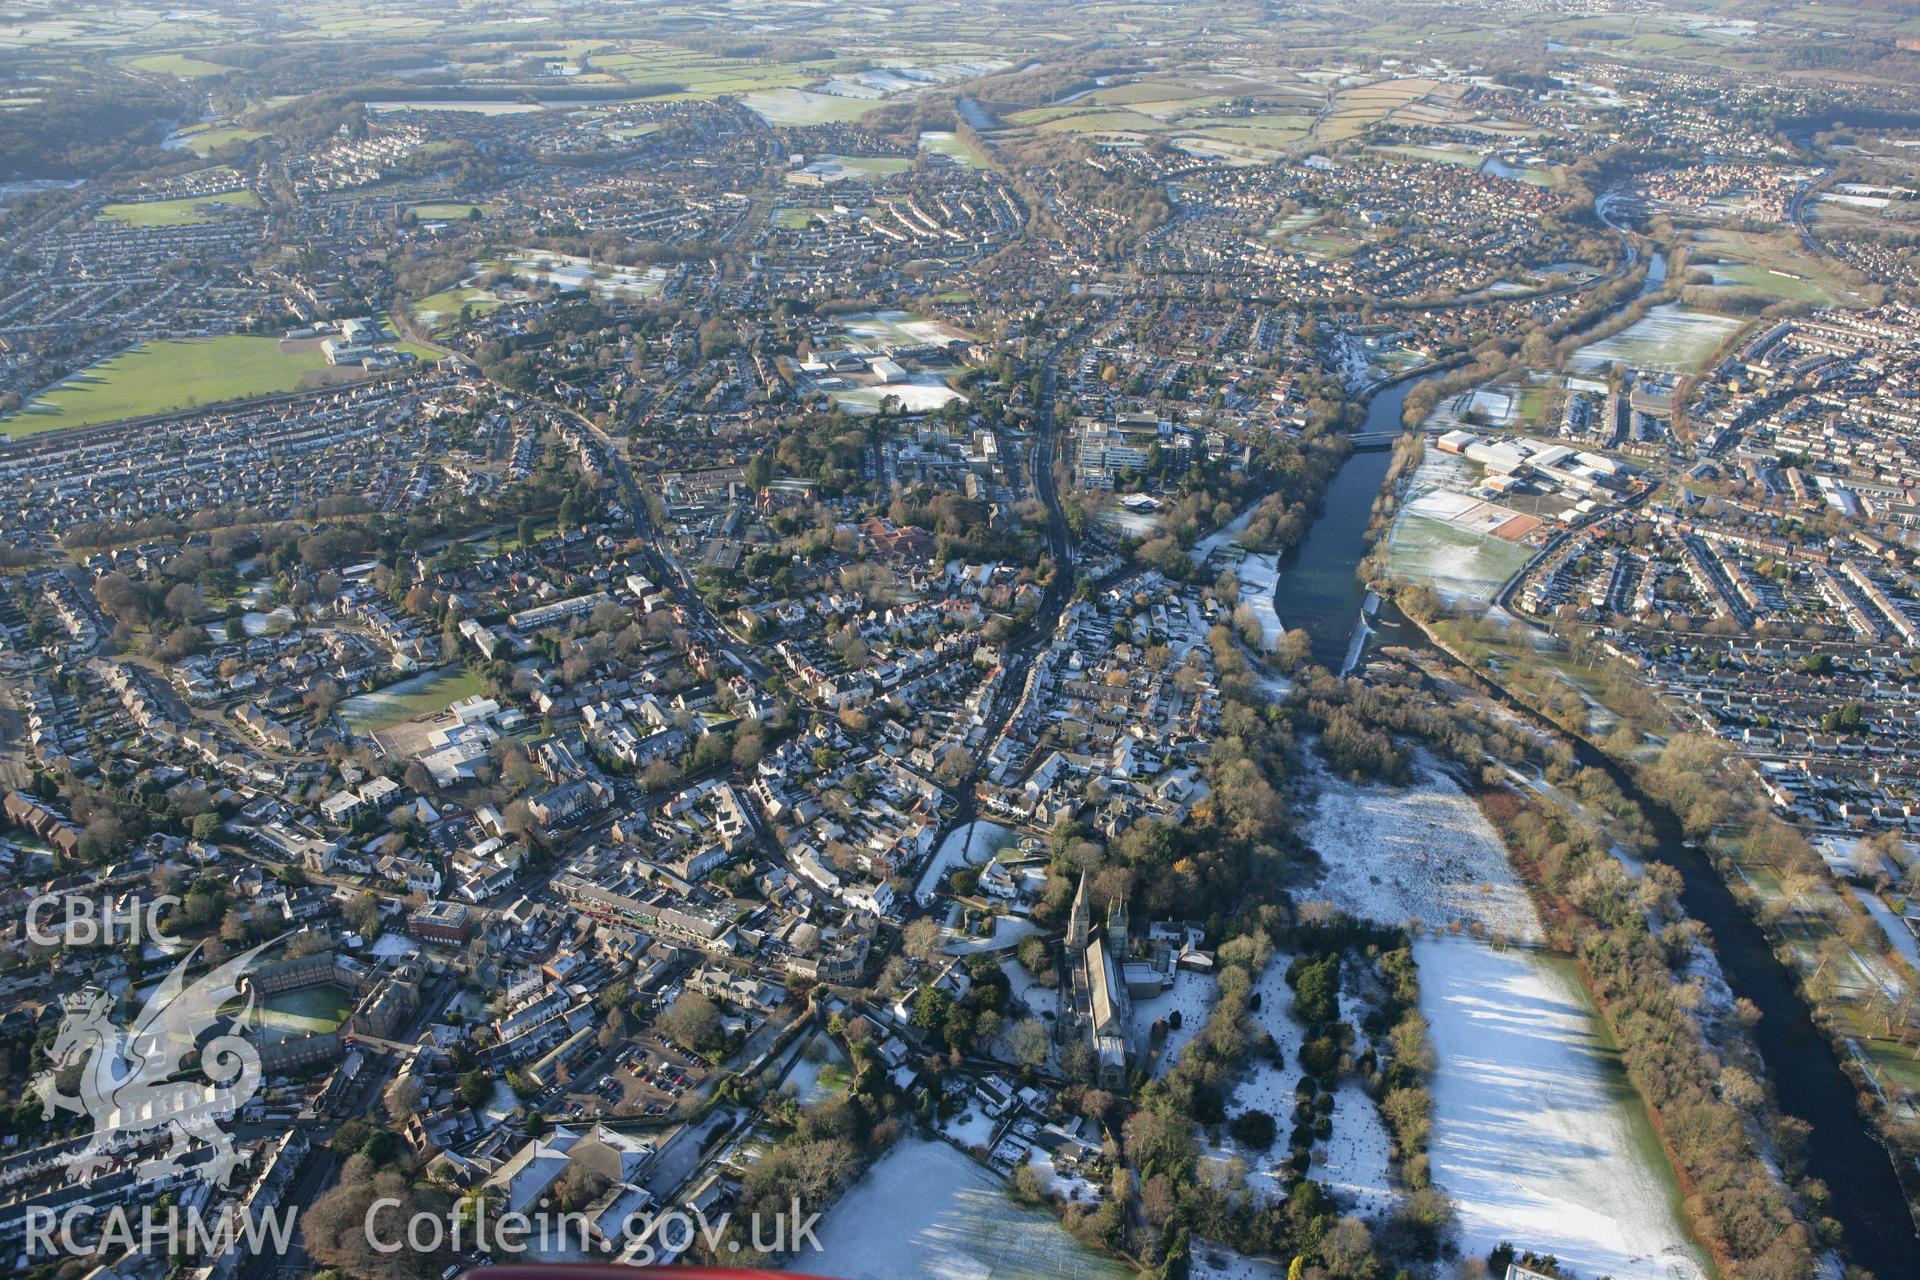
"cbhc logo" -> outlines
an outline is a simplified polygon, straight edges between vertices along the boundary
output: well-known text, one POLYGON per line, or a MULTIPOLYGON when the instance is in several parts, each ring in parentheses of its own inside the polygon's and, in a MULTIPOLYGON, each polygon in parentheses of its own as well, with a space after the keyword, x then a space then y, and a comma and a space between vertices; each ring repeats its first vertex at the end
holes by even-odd
POLYGON ((181 903, 181 898, 165 894, 150 898, 130 896, 120 901, 112 898, 96 899, 80 894, 37 895, 30 904, 27 919, 27 939, 39 946, 112 947, 166 939, 159 923, 167 911, 181 903))

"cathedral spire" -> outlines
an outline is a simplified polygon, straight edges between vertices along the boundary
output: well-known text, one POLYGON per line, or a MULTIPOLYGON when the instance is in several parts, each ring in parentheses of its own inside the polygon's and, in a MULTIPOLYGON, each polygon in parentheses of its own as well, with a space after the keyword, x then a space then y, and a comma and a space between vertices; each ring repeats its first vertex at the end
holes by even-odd
POLYGON ((1069 949, 1076 951, 1084 950, 1088 944, 1091 922, 1088 875, 1084 867, 1078 889, 1072 905, 1067 937, 1069 949))

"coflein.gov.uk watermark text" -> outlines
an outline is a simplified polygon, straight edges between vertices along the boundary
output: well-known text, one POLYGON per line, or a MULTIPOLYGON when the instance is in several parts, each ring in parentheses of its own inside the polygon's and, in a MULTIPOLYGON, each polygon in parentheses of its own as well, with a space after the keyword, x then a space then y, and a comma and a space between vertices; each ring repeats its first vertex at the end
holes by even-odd
MULTIPOLYGON (((821 1214, 804 1212, 796 1197, 789 1212, 751 1215, 737 1223, 729 1212, 711 1216, 694 1207, 634 1211, 616 1224, 578 1211, 493 1213, 485 1201, 458 1202, 445 1212, 407 1212, 399 1199, 383 1198, 371 1202, 361 1223, 368 1247, 377 1254, 450 1252, 495 1255, 600 1253, 642 1266, 680 1256, 698 1243, 714 1256, 746 1252, 773 1256, 823 1248, 814 1230, 821 1214)), ((260 1212, 236 1208, 209 1215, 194 1207, 113 1205, 104 1209, 85 1204, 62 1209, 30 1205, 25 1216, 27 1257, 90 1256, 102 1249, 156 1251, 172 1256, 214 1257, 236 1248, 250 1255, 286 1256, 292 1244, 299 1207, 278 1205, 260 1212)))

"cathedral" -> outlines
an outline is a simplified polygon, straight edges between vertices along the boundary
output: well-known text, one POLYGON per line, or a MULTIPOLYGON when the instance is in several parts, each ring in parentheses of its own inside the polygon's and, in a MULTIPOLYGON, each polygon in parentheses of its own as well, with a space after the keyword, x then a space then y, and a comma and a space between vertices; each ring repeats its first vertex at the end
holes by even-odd
POLYGON ((1100 1087, 1113 1090, 1126 1089, 1132 1049, 1129 1030, 1131 996, 1126 969, 1130 953, 1128 917, 1125 900, 1116 900, 1111 906, 1103 929, 1097 935, 1091 931, 1091 909, 1087 876, 1084 870, 1072 907, 1066 942, 1067 966, 1071 974, 1074 1028, 1094 1055, 1100 1087))

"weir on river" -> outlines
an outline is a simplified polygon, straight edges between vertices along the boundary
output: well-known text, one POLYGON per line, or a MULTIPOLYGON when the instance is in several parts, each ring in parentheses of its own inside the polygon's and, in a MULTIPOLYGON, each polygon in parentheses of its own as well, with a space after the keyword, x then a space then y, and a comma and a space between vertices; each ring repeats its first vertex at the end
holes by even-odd
MULTIPOLYGON (((1343 674, 1357 666, 1371 637, 1381 635, 1398 640, 1403 626, 1391 607, 1373 615, 1366 588, 1355 569, 1367 552, 1366 531, 1392 461, 1391 450, 1356 450, 1330 484, 1320 514, 1299 546, 1282 558, 1276 608, 1283 627, 1305 627, 1312 637, 1312 661, 1328 670, 1343 674)), ((1414 387, 1445 375, 1442 370, 1384 385, 1372 395, 1362 424, 1351 434, 1369 440, 1397 437, 1403 430, 1402 408, 1414 387)), ((1666 280, 1666 256, 1655 251, 1649 259, 1647 274, 1633 298, 1614 308, 1610 315, 1660 289, 1666 280)))
MULTIPOLYGON (((1306 629, 1312 638, 1311 660, 1330 671, 1343 672, 1359 658, 1370 625, 1363 615, 1369 593, 1357 575, 1357 566, 1367 552, 1366 535, 1374 501, 1381 490, 1393 457, 1390 451, 1359 451, 1349 457, 1329 486, 1320 513, 1299 545, 1282 557, 1275 607, 1283 627, 1306 629)), ((1399 431, 1401 410, 1408 393, 1425 378, 1401 382, 1380 390, 1371 400, 1361 432, 1399 431)))

